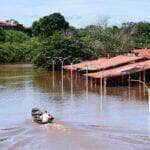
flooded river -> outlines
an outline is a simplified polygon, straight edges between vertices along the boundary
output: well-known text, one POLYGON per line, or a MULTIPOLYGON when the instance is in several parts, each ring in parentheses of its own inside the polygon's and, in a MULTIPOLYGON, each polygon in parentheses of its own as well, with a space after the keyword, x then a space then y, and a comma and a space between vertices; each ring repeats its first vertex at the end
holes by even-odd
POLYGON ((102 97, 100 93, 100 88, 90 84, 88 88, 86 88, 84 79, 76 79, 74 76, 72 84, 69 76, 64 74, 63 81, 63 88, 62 85, 62 81, 61 72, 55 72, 53 77, 53 73, 42 70, 35 69, 30 65, 0 65, 0 150, 8 150, 6 149, 15 150, 48 150, 52 149, 57 150, 61 149, 68 150, 121 150, 150 150, 150 116, 148 108, 148 97, 147 93, 142 86, 136 85, 130 87, 107 87, 102 97), (37 107, 44 110, 47 110, 53 114, 56 119, 54 123, 50 125, 39 125, 32 122, 30 112, 33 107, 37 107))

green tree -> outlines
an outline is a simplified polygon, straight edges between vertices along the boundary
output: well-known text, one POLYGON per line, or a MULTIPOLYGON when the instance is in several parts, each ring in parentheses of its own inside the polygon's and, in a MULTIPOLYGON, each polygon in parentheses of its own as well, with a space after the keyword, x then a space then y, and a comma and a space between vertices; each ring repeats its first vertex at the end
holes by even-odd
POLYGON ((67 30, 65 29, 69 28, 69 23, 67 22, 66 21, 64 17, 59 13, 56 13, 52 14, 48 16, 46 16, 42 18, 37 21, 33 22, 32 29, 33 29, 33 33, 34 35, 38 35, 49 36, 56 31, 67 30))
POLYGON ((46 68, 50 68, 51 66, 51 61, 47 58, 52 57, 50 58, 57 57, 66 57, 70 56, 72 59, 75 58, 80 58, 85 59, 92 58, 92 54, 93 56, 91 49, 89 49, 81 39, 77 37, 76 38, 69 35, 67 35, 63 32, 55 32, 53 35, 48 38, 44 38, 44 39, 45 40, 41 41, 42 45, 42 49, 39 51, 37 51, 37 55, 34 57, 33 62, 35 65, 43 67, 44 65, 46 68))
POLYGON ((149 47, 150 45, 150 23, 142 22, 138 22, 140 23, 135 24, 135 31, 132 35, 132 37, 135 42, 136 46, 140 47, 138 48, 142 48, 149 47))
POLYGON ((4 42, 5 40, 5 34, 4 30, 0 28, 0 42, 4 42))

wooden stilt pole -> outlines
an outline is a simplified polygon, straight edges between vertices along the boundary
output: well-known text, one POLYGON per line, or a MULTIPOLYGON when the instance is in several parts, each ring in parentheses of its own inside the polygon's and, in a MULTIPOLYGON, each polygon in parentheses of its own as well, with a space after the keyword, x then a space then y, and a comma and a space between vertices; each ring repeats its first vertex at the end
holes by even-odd
POLYGON ((90 78, 90 80, 91 90, 93 87, 93 78, 90 78))
POLYGON ((128 83, 129 95, 129 99, 130 101, 130 97, 131 95, 130 96, 131 92, 131 77, 129 73, 128 79, 128 83))
MULTIPOLYGON (((143 72, 143 81, 145 84, 145 69, 143 72)), ((146 90, 144 85, 143 87, 144 95, 146 94, 146 90)))
POLYGON ((124 85, 124 76, 122 74, 122 85, 124 85))
POLYGON ((103 79, 101 74, 101 77, 100 80, 101 78, 100 83, 100 95, 101 93, 100 100, 100 108, 102 112, 103 104, 103 79))
MULTIPOLYGON (((141 95, 142 97, 141 92, 141 87, 142 85, 140 83, 139 81, 139 96, 141 100, 141 95)), ((142 81, 142 76, 140 75, 142 75, 140 71, 139 74, 139 80, 142 81)))
POLYGON ((107 78, 104 78, 104 95, 106 95, 106 91, 107 83, 107 78))
POLYGON ((95 77, 94 84, 96 88, 96 79, 95 77))

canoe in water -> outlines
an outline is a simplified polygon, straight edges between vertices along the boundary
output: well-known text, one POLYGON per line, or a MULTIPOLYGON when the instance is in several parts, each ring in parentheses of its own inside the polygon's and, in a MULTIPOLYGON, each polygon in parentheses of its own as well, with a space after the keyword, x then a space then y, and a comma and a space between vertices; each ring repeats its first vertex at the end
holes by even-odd
POLYGON ((36 108, 33 108, 31 112, 31 114, 33 121, 37 123, 42 124, 52 123, 54 119, 54 117, 50 115, 49 120, 46 122, 42 122, 42 117, 41 117, 43 113, 40 109, 36 108))

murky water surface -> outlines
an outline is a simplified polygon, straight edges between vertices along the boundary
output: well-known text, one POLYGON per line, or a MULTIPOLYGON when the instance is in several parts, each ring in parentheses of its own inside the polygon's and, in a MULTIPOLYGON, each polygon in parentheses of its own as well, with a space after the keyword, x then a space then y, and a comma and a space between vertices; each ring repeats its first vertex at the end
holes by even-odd
POLYGON ((71 87, 71 81, 69 75, 64 75, 63 80, 63 88, 62 85, 62 79, 61 72, 55 72, 55 78, 53 78, 53 73, 42 70, 35 69, 30 65, 1 65, 0 68, 0 149, 15 149, 23 150, 36 149, 46 150, 51 149, 73 149, 77 150, 100 149, 106 150, 117 149, 133 150, 134 149, 145 150, 150 150, 150 115, 148 109, 148 98, 147 93, 142 86, 137 85, 130 88, 126 87, 109 87, 103 91, 103 96, 100 95, 100 88, 90 84, 88 88, 85 85, 85 81, 82 79, 76 79, 74 76, 71 87), (38 107, 44 110, 47 110, 53 114, 57 119, 52 125, 39 125, 32 122, 30 114, 32 107, 38 107))

